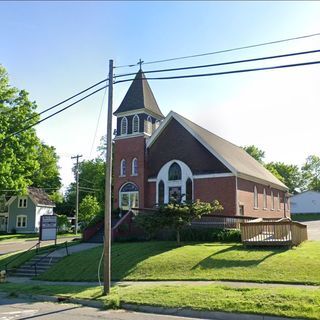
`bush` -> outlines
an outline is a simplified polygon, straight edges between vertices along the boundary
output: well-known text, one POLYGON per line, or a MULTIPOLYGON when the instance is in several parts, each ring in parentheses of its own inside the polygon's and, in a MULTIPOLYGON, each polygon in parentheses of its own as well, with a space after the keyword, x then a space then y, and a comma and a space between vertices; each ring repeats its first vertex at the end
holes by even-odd
POLYGON ((222 229, 202 228, 186 228, 181 231, 181 237, 182 241, 197 241, 201 242, 206 241, 215 242, 213 241, 230 242, 239 242, 241 241, 241 237, 240 230, 232 229, 226 229, 220 230, 222 229))

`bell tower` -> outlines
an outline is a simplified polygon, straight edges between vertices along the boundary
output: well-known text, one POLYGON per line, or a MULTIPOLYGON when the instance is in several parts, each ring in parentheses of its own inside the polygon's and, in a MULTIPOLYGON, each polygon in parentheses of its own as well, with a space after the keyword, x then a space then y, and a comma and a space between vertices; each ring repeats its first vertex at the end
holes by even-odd
POLYGON ((143 72, 140 68, 129 88, 123 100, 118 108, 114 113, 117 118, 116 135, 114 139, 114 170, 113 174, 114 180, 114 208, 119 208, 126 210, 136 207, 145 207, 145 189, 147 182, 146 169, 146 141, 153 133, 164 117, 160 110, 143 72))

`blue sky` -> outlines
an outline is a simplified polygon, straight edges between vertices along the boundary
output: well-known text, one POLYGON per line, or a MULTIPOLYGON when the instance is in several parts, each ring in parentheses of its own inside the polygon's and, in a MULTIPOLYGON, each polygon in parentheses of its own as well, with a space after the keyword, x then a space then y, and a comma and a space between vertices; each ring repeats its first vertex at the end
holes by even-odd
MULTIPOLYGON (((30 92, 31 98, 37 102, 40 111, 107 77, 109 59, 114 59, 116 65, 136 63, 139 59, 150 61, 166 58, 208 52, 320 32, 320 2, 250 2, 133 2, 74 1, 70 2, 9 2, 0 2, 1 17, 0 21, 1 39, 0 62, 8 71, 12 84, 30 92)), ((255 144, 266 151, 267 161, 281 161, 301 165, 308 155, 320 153, 316 140, 319 135, 319 100, 320 66, 309 67, 197 79, 161 81, 149 81, 161 109, 165 115, 172 109, 215 133, 239 145, 255 144)), ((96 156, 94 151, 106 129, 106 104, 103 110, 97 136, 93 144, 95 130, 103 96, 102 92, 58 116, 37 126, 38 136, 48 144, 55 146, 60 157, 61 172, 65 185, 72 181, 71 156, 79 153, 88 158, 96 156)), ((145 70, 156 68, 212 63, 316 49, 320 49, 320 36, 312 38, 206 57, 145 66, 145 70)), ((320 54, 299 58, 249 64, 244 67, 274 65, 304 61, 320 60, 320 54)), ((130 84, 117 84, 114 89, 114 109, 115 111, 130 84)), ((135 72, 138 68, 116 69, 116 73, 135 72)), ((230 66, 214 70, 218 71, 242 68, 244 66, 230 66)))

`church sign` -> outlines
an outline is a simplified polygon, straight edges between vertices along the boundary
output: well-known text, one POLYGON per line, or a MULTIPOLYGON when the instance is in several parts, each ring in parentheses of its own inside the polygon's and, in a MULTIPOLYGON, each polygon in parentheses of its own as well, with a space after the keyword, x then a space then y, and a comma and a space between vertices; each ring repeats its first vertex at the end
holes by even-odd
POLYGON ((56 241, 57 237, 57 216, 55 215, 42 215, 40 218, 40 228, 39 241, 54 240, 56 241))

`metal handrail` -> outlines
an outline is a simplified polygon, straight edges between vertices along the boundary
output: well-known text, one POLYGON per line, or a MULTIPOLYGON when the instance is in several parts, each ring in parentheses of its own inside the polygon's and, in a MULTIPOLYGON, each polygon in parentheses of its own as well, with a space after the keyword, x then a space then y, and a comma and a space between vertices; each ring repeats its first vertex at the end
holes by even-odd
MULTIPOLYGON (((37 261, 35 263, 31 265, 31 267, 34 266, 35 274, 36 277, 37 275, 37 264, 43 260, 45 258, 58 249, 61 249, 56 247, 54 249, 50 251, 45 255, 43 256, 37 261)), ((64 243, 66 250, 68 256, 69 254, 67 244, 68 241, 65 241, 64 243)))
POLYGON ((36 251, 38 254, 40 246, 40 241, 34 245, 27 250, 22 252, 16 256, 14 258, 4 265, 6 273, 8 271, 8 267, 12 262, 16 260, 20 257, 29 252, 31 252, 29 251, 35 247, 37 247, 36 251))

